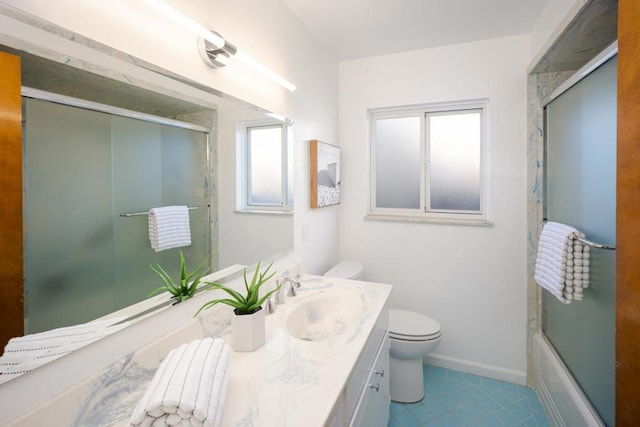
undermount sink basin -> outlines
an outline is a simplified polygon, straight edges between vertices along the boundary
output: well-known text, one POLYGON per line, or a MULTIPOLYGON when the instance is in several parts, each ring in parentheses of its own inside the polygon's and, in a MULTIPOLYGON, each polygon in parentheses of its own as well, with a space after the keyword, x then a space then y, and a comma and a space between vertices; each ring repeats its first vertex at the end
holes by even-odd
POLYGON ((334 292, 316 297, 301 303, 293 309, 286 319, 286 329, 289 334, 298 339, 308 341, 323 341, 335 338, 348 330, 357 323, 364 309, 364 305, 361 292, 334 292))

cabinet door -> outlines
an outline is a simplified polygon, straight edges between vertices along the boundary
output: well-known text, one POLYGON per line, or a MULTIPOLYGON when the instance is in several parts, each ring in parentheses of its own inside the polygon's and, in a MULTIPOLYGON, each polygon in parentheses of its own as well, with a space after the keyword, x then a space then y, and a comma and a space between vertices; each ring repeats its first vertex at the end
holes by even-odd
POLYGON ((388 373, 389 373, 389 338, 385 337, 378 352, 367 381, 362 392, 361 398, 357 406, 350 425, 354 427, 360 426, 365 427, 384 427, 388 425, 390 412, 390 385, 388 373))

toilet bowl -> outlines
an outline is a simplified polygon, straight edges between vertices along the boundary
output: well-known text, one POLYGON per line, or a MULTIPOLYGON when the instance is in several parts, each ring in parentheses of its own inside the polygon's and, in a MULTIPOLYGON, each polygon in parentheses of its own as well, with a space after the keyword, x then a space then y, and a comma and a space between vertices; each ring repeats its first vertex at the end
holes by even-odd
POLYGON ((441 326, 437 321, 425 315, 407 310, 395 309, 389 309, 390 366, 390 392, 392 401, 403 403, 413 403, 424 399, 423 356, 436 348, 441 340, 441 326))
POLYGON ((358 261, 342 261, 324 274, 325 277, 329 277, 349 279, 354 280, 361 280, 363 273, 363 266, 362 262, 358 261))

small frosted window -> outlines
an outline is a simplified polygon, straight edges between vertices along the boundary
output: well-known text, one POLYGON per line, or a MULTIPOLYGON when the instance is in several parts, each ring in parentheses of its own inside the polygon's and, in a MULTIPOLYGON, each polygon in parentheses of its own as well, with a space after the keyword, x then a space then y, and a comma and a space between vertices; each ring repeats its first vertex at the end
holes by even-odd
POLYGON ((430 207, 433 210, 480 211, 480 141, 481 131, 480 113, 468 113, 466 114, 436 115, 429 117, 430 207))
POLYGON ((248 129, 249 153, 249 175, 250 179, 249 200, 249 205, 282 205, 282 187, 283 169, 282 161, 283 157, 282 144, 282 127, 257 127, 248 129))
POLYGON ((403 117, 399 118, 380 119, 376 121, 376 203, 378 207, 387 208, 418 209, 420 205, 420 172, 421 168, 420 161, 420 117, 403 117))

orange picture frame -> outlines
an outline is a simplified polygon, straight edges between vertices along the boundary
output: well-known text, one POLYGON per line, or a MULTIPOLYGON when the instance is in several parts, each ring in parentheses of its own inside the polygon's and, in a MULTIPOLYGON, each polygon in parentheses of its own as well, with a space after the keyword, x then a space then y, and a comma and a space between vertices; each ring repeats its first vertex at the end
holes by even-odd
POLYGON ((318 208, 340 204, 341 198, 340 147, 317 140, 310 140, 310 208, 318 208))

